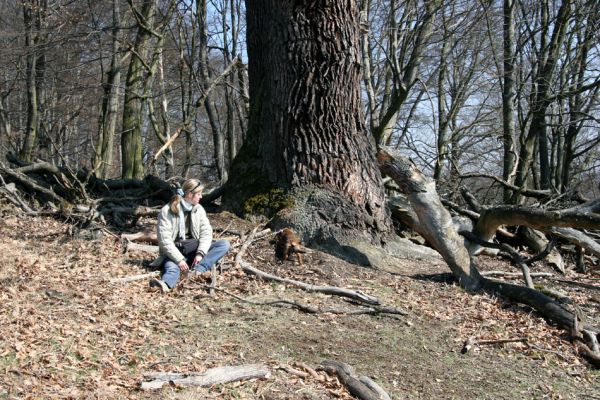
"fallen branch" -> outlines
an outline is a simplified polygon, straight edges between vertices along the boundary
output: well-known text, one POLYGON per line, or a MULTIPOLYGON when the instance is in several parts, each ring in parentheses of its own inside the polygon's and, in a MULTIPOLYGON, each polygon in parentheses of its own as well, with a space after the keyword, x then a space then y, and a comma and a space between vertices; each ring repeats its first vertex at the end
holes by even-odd
POLYGON ((569 241, 584 249, 587 253, 597 255, 595 256, 600 257, 600 244, 595 241, 591 237, 587 235, 582 232, 572 228, 552 228, 550 231, 552 234, 569 241))
POLYGON ((286 372, 299 377, 303 379, 307 378, 309 375, 308 373, 295 369, 288 365, 283 364, 285 365, 280 365, 275 368, 280 369, 286 372))
POLYGON ((377 298, 365 294, 361 292, 333 286, 320 286, 309 284, 303 282, 285 278, 282 278, 259 270, 253 267, 248 263, 240 259, 240 267, 247 273, 252 274, 263 280, 272 281, 289 284, 310 292, 315 292, 346 297, 364 303, 375 305, 381 304, 377 298))
POLYGON ((365 377, 358 377, 353 368, 349 365, 342 362, 327 360, 321 363, 321 368, 329 374, 336 375, 342 384, 346 387, 350 394, 357 397, 362 400, 373 400, 390 399, 389 395, 373 381, 367 378, 368 385, 364 383, 365 377))
POLYGON ((528 265, 523 259, 518 252, 508 245, 506 244, 498 244, 489 242, 484 240, 480 238, 474 234, 468 231, 460 231, 459 234, 463 236, 472 242, 485 247, 500 249, 504 251, 509 254, 514 263, 521 268, 523 277, 528 288, 533 288, 534 286, 531 277, 528 265))
POLYGON ((234 269, 239 267, 243 256, 245 253, 248 247, 253 240, 258 230, 259 226, 256 226, 252 231, 248 237, 244 240, 243 241, 240 248, 237 253, 235 258, 233 267, 234 269))
POLYGON ((123 252, 136 251, 142 251, 152 253, 158 253, 159 251, 159 246, 153 245, 149 245, 136 243, 134 242, 126 241, 123 252))
MULTIPOLYGON (((504 296, 516 302, 528 305, 540 313, 544 318, 554 321, 573 336, 582 328, 592 331, 597 335, 600 329, 578 325, 574 314, 545 294, 530 288, 484 278, 479 273, 476 265, 464 246, 462 239, 453 227, 450 215, 441 203, 435 188, 435 182, 424 176, 412 162, 401 155, 396 150, 380 148, 377 154, 378 163, 382 173, 391 176, 407 197, 419 219, 419 226, 413 226, 442 256, 463 288, 470 291, 484 290, 504 296)), ((560 211, 548 211, 508 206, 503 206, 483 210, 477 224, 476 234, 487 242, 491 239, 498 226, 505 224, 512 225, 525 225, 540 229, 556 226, 563 227, 573 226, 595 228, 600 227, 600 199, 575 207, 560 211)), ((591 360, 598 355, 591 350, 584 354, 591 360)))
MULTIPOLYGON (((522 277, 522 273, 513 272, 499 271, 485 271, 481 272, 482 277, 483 276, 489 276, 510 277, 522 277)), ((529 274, 532 277, 549 277, 553 276, 553 274, 548 272, 534 272, 529 274)))
POLYGON ((37 211, 33 210, 24 200, 22 200, 14 183, 6 183, 0 174, 0 179, 3 185, 0 189, 0 193, 8 200, 14 205, 20 208, 27 214, 32 215, 36 215, 37 211))
POLYGON ((521 338, 509 339, 485 340, 479 341, 475 341, 473 337, 469 337, 464 343, 461 353, 465 354, 471 350, 473 346, 492 345, 498 344, 513 343, 518 342, 527 343, 528 339, 525 337, 521 338))
POLYGON ((151 372, 144 374, 145 381, 141 383, 141 390, 154 390, 162 388, 167 383, 173 383, 174 385, 186 387, 192 386, 209 387, 213 385, 243 380, 261 378, 267 378, 271 375, 267 366, 263 364, 249 364, 247 365, 219 367, 209 369, 202 373, 189 373, 151 372))
POLYGON ((198 287, 206 288, 219 291, 238 300, 249 304, 263 306, 285 307, 289 306, 300 310, 309 314, 322 314, 351 315, 372 315, 385 314, 408 315, 408 312, 393 307, 373 305, 369 307, 357 309, 323 308, 318 308, 309 306, 292 300, 282 299, 263 301, 254 300, 242 297, 222 289, 205 284, 198 285, 198 287))
POLYGON ((33 180, 25 174, 0 166, 0 172, 8 176, 26 186, 32 190, 40 193, 54 200, 60 204, 68 205, 70 203, 65 199, 58 195, 52 190, 39 185, 33 180))
POLYGON ((159 271, 154 271, 150 273, 149 273, 130 276, 117 278, 112 278, 110 279, 110 283, 126 283, 134 281, 141 280, 154 277, 160 275, 159 271))

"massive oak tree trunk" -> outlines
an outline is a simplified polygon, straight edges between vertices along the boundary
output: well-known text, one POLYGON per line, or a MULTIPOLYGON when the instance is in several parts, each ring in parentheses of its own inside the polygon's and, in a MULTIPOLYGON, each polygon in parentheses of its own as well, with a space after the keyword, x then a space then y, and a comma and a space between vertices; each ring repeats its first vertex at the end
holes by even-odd
POLYGON ((374 243, 390 230, 390 222, 385 206, 383 186, 374 155, 374 148, 364 124, 360 94, 359 16, 356 1, 305 2, 262 0, 247 3, 247 21, 251 110, 248 137, 234 163, 229 188, 225 194, 225 204, 248 212, 261 193, 271 202, 275 187, 288 194, 285 212, 279 214, 279 223, 292 225, 299 229, 306 240, 341 242, 338 235, 349 237, 359 232, 374 243))

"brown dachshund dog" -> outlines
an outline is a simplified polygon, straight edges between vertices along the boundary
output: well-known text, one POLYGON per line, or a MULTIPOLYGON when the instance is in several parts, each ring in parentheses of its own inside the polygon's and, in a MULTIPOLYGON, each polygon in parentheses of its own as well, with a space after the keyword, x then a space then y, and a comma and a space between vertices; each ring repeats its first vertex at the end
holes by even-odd
POLYGON ((291 254, 295 254, 300 265, 304 265, 303 264, 301 253, 306 253, 306 251, 300 240, 293 230, 289 228, 285 228, 277 233, 276 252, 277 257, 278 257, 284 261, 288 260, 291 254))

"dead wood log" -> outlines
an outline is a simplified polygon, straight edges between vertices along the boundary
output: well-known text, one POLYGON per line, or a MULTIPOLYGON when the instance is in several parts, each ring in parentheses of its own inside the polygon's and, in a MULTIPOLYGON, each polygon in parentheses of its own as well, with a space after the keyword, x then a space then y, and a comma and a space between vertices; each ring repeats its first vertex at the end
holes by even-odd
MULTIPOLYGON (((486 242, 482 240, 470 232, 466 231, 462 231, 458 233, 467 238, 472 242, 476 243, 481 246, 494 248, 499 249, 505 251, 509 255, 512 260, 522 271, 523 276, 526 283, 527 287, 532 288, 534 287, 528 265, 533 261, 529 260, 524 260, 518 252, 508 245, 503 243, 498 244, 494 243, 486 242)), ((537 255, 533 257, 533 259, 541 257, 537 255)), ((548 246, 545 251, 546 252, 550 251, 549 250, 548 246)))
POLYGON ((253 267, 248 263, 240 259, 240 267, 246 272, 266 281, 272 281, 289 284, 300 288, 309 292, 315 292, 344 297, 363 303, 374 305, 381 304, 377 298, 358 291, 332 286, 322 286, 309 284, 299 281, 280 277, 264 272, 253 267))
POLYGON ((380 386, 370 378, 366 376, 361 376, 360 375, 359 380, 360 381, 379 396, 378 398, 382 400, 391 400, 391 398, 387 392, 380 386))
POLYGON ((476 221, 479 217, 479 213, 471 210, 466 209, 451 201, 446 199, 441 199, 443 205, 457 213, 458 214, 467 217, 473 221, 476 221))
MULTIPOLYGON (((480 273, 482 274, 480 275, 488 277, 489 276, 512 277, 521 277, 524 275, 521 273, 514 273, 503 271, 484 271, 480 273)), ((532 277, 549 277, 554 275, 552 273, 542 272, 533 272, 529 274, 532 277)))
POLYGON ((202 205, 207 205, 213 202, 219 198, 220 198, 224 191, 225 185, 223 185, 216 188, 215 188, 203 195, 201 202, 202 205))
POLYGON ((538 208, 536 209, 519 206, 504 205, 488 208, 483 210, 473 232, 488 242, 491 240, 498 226, 503 225, 526 226, 544 231, 556 227, 562 227, 600 229, 600 200, 596 200, 567 209, 550 211, 538 208))
MULTIPOLYGON (((517 233, 523 238, 526 245, 534 252, 541 252, 548 246, 549 242, 543 233, 535 229, 524 226, 520 226, 517 233)), ((559 272, 564 275, 565 271, 564 260, 560 253, 554 247, 545 256, 546 261, 559 272)))
POLYGON ((108 207, 104 207, 101 212, 103 216, 109 215, 112 217, 113 221, 117 223, 117 225, 124 225, 122 221, 122 216, 134 218, 134 222, 135 221, 142 217, 156 217, 160 211, 160 208, 156 208, 141 206, 132 207, 118 206, 112 206, 108 207))
POLYGON ((0 194, 10 202, 17 207, 21 209, 27 214, 32 215, 36 215, 37 211, 33 210, 21 197, 14 183, 6 183, 0 174, 0 179, 3 185, 0 189, 0 194))
POLYGON ((308 373, 301 371, 298 370, 288 365, 283 364, 276 367, 278 369, 280 369, 286 372, 299 377, 303 379, 307 378, 309 375, 308 373))
POLYGON ((371 305, 368 307, 362 307, 357 309, 341 308, 335 308, 331 307, 321 308, 314 307, 291 300, 281 299, 261 301, 245 298, 232 293, 220 288, 205 284, 196 285, 196 286, 215 290, 223 293, 245 303, 261 306, 288 307, 294 308, 309 314, 326 314, 349 315, 378 315, 382 314, 403 315, 408 315, 409 313, 403 310, 393 307, 382 305, 371 305))
POLYGON ((154 244, 158 244, 158 239, 157 234, 155 230, 144 230, 139 232, 128 234, 123 233, 120 237, 125 240, 131 242, 135 241, 140 242, 146 242, 154 244))
POLYGON ((257 233, 259 226, 256 226, 251 232, 249 236, 243 240, 240 248, 237 253, 235 258, 233 267, 234 269, 239 267, 242 260, 242 258, 248 247, 252 242, 257 233))
POLYGON ((323 377, 317 373, 315 369, 303 362, 294 362, 293 365, 302 369, 312 376, 315 380, 322 381, 323 377))
POLYGON ((390 399, 389 395, 378 385, 372 380, 368 379, 368 384, 364 384, 364 377, 359 377, 351 366, 345 363, 337 361, 327 360, 322 362, 320 368, 332 375, 336 375, 342 384, 346 387, 350 394, 362 400, 373 400, 390 399))
POLYGON ((556 228, 552 227, 549 232, 556 236, 566 240, 584 249, 585 249, 586 253, 596 255, 594 256, 600 257, 600 244, 591 237, 582 232, 572 228, 556 228))
POLYGON ((126 283, 134 281, 141 280, 154 277, 160 275, 160 271, 153 271, 153 272, 142 274, 130 276, 116 278, 112 278, 110 279, 110 283, 126 283))
POLYGON ((219 367, 209 369, 202 373, 176 373, 150 372, 143 375, 145 380, 141 384, 141 390, 154 390, 162 388, 166 383, 171 383, 177 386, 187 387, 192 386, 209 387, 213 385, 244 380, 262 378, 267 378, 271 375, 267 366, 263 364, 249 364, 247 365, 219 367))
POLYGON ((153 245, 149 245, 136 243, 134 242, 126 241, 123 252, 136 251, 141 251, 151 253, 158 253, 159 251, 159 246, 153 245))
POLYGON ((575 257, 576 269, 577 271, 583 273, 587 273, 587 267, 585 261, 585 249, 580 246, 576 246, 576 259, 575 257))
POLYGON ((482 206, 477 199, 466 187, 462 186, 460 189, 461 194, 463 198, 473 211, 480 213, 482 208, 484 208, 482 206))
POLYGON ((388 175, 398 184, 408 199, 414 212, 418 217, 418 224, 412 227, 428 241, 444 258, 455 276, 459 281, 462 287, 470 291, 475 291, 481 288, 481 277, 476 267, 471 261, 469 254, 463 243, 462 238, 453 227, 451 215, 442 205, 433 181, 425 178, 411 161, 398 155, 393 157, 388 151, 380 150, 377 155, 380 168, 383 174, 388 175))
POLYGON ((32 179, 26 175, 20 172, 15 171, 11 169, 0 166, 0 173, 25 186, 32 190, 41 194, 61 204, 69 205, 70 203, 65 199, 57 194, 52 190, 44 187, 40 185, 32 179))
MULTIPOLYGON (((484 278, 479 273, 451 222, 449 214, 442 205, 437 195, 433 181, 424 177, 413 163, 400 155, 397 151, 381 148, 376 155, 382 173, 390 176, 396 181, 411 203, 420 223, 417 228, 443 257, 462 286, 470 291, 482 289, 499 294, 519 303, 529 305, 547 319, 555 321, 560 326, 570 332, 576 327, 575 315, 548 296, 534 289, 484 278)), ((548 212, 511 207, 507 208, 496 208, 500 213, 483 210, 479 223, 483 218, 483 214, 488 213, 487 221, 482 225, 487 236, 479 236, 483 240, 489 239, 498 226, 504 223, 521 225, 523 220, 539 223, 547 228, 552 222, 560 226, 567 224, 582 224, 586 226, 595 226, 600 224, 600 200, 561 211, 548 212)), ((598 334, 598 328, 585 328, 598 334)))

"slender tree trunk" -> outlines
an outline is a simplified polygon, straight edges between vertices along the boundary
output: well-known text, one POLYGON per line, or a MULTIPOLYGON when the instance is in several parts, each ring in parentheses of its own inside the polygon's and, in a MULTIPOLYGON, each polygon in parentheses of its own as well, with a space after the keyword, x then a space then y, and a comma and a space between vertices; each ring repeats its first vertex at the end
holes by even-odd
MULTIPOLYGON (((166 92, 163 60, 163 53, 162 50, 159 54, 159 77, 161 89, 161 118, 165 142, 170 139, 171 126, 168 111, 168 98, 166 92)), ((171 145, 165 150, 163 158, 165 159, 165 168, 164 175, 166 179, 173 177, 175 172, 174 169, 174 159, 172 147, 171 145)))
MULTIPOLYGON (((196 2, 197 6, 196 12, 198 23, 199 47, 199 72, 201 84, 204 91, 210 86, 211 78, 209 71, 208 42, 208 25, 207 4, 206 0, 201 0, 196 2)), ((213 104, 212 96, 208 95, 204 104, 207 114, 213 135, 213 142, 214 158, 216 163, 219 180, 222 182, 227 179, 225 168, 225 143, 222 130, 217 120, 217 112, 213 104)))
MULTIPOLYGON (((567 23, 571 12, 571 0, 563 0, 554 20, 550 23, 548 15, 547 4, 542 4, 541 21, 541 41, 537 56, 539 65, 532 79, 532 91, 530 107, 531 121, 527 135, 521 147, 517 168, 517 174, 515 180, 515 186, 524 187, 529 165, 532 160, 536 143, 538 148, 540 173, 539 178, 539 187, 546 190, 550 185, 550 176, 546 115, 547 109, 550 103, 550 86, 558 59, 558 55, 564 40, 567 23), (548 41, 547 35, 552 27, 552 33, 548 41)), ((512 202, 518 202, 519 196, 513 194, 512 202)))
MULTIPOLYGON (((515 41, 515 30, 514 15, 515 7, 514 0, 504 0, 503 5, 503 14, 504 18, 503 33, 503 46, 504 50, 503 63, 504 70, 503 75, 502 100, 503 134, 503 180, 510 183, 513 183, 516 160, 515 131, 515 101, 516 97, 515 78, 515 57, 514 53, 515 41)), ((509 201, 512 193, 508 188, 504 188, 503 193, 503 197, 505 201, 509 201)))
POLYGON ((150 41, 152 34, 145 27, 153 27, 156 9, 156 0, 144 0, 139 15, 142 24, 139 25, 132 55, 126 79, 121 142, 122 164, 122 178, 130 178, 139 179, 143 177, 144 171, 142 157, 142 130, 143 98, 145 62, 149 51, 150 41))
POLYGON ((445 18, 442 16, 443 35, 438 74, 437 85, 438 126, 437 149, 437 155, 434 170, 433 180, 437 181, 440 179, 444 165, 448 157, 449 135, 449 123, 446 108, 445 79, 446 79, 449 38, 449 33, 446 28, 447 27, 445 18))
POLYGON ((102 103, 102 110, 100 119, 99 140, 97 146, 93 167, 96 172, 96 176, 102 179, 107 179, 113 169, 114 151, 114 139, 116 131, 119 103, 119 88, 121 80, 121 63, 119 57, 119 47, 120 25, 121 22, 119 0, 113 0, 112 52, 110 69, 107 73, 107 79, 104 85, 104 95, 102 103))
MULTIPOLYGON (((424 55, 425 48, 433 31, 433 23, 435 18, 435 14, 440 1, 426 1, 424 14, 420 23, 417 27, 412 50, 407 57, 405 54, 397 55, 395 51, 390 53, 392 57, 400 57, 407 60, 405 64, 401 70, 390 71, 394 77, 394 84, 390 94, 389 102, 386 108, 381 111, 379 120, 374 128, 372 132, 377 143, 382 144, 387 143, 397 122, 399 115, 400 109, 408 96, 410 89, 416 81, 418 72, 418 67, 424 55)), ((395 21, 395 9, 390 11, 392 20, 389 30, 393 31, 397 28, 391 24, 395 21)), ((390 42, 398 46, 396 38, 390 38, 390 42)), ((395 66, 400 62, 394 62, 395 66)))
POLYGON ((42 51, 38 47, 40 43, 39 36, 43 18, 44 17, 46 1, 23 2, 23 13, 25 30, 26 64, 27 112, 27 123, 24 141, 19 154, 22 160, 29 162, 34 158, 34 151, 38 139, 39 117, 39 101, 40 97, 39 88, 41 75, 38 66, 38 62, 42 61, 42 51))

